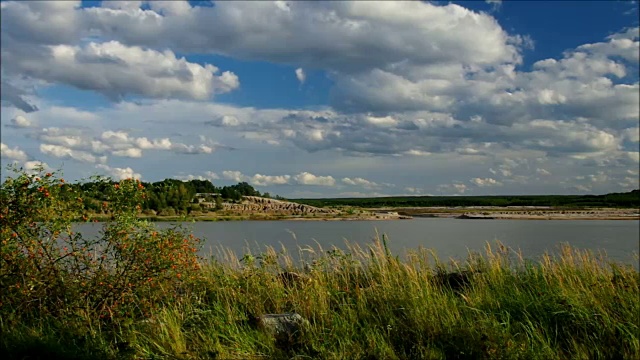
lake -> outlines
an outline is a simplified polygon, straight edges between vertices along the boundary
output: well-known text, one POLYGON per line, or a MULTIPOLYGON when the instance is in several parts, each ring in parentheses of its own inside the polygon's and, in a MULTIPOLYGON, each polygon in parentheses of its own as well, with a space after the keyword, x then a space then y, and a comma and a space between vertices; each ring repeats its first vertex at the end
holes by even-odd
MULTIPOLYGON (((420 246, 435 250, 440 259, 465 259, 469 251, 482 251, 487 242, 499 241, 515 250, 520 249, 526 258, 536 258, 546 251, 554 252, 562 242, 577 248, 605 251, 611 260, 639 266, 633 255, 639 253, 640 221, 632 220, 619 221, 613 220, 473 220, 441 218, 418 218, 411 220, 367 221, 245 221, 184 223, 196 236, 206 239, 203 249, 203 255, 207 255, 220 246, 234 250, 240 257, 249 247, 254 255, 268 246, 273 246, 278 250, 283 246, 296 255, 298 247, 312 246, 317 249, 319 243, 326 251, 334 245, 340 248, 345 248, 345 240, 362 245, 369 244, 377 232, 388 236, 388 245, 394 254, 403 254, 406 249, 415 249, 420 246)), ((97 234, 100 224, 81 224, 76 230, 87 231, 87 235, 97 234)), ((167 227, 169 223, 156 223, 158 227, 167 227)))

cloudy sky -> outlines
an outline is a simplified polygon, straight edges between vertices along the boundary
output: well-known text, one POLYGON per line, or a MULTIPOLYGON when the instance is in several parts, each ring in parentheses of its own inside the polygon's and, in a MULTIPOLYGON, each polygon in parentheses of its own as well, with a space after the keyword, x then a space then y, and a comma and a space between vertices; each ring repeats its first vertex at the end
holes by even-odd
POLYGON ((14 161, 29 170, 40 161, 72 181, 101 173, 115 178, 140 177, 146 181, 203 178, 220 185, 247 181, 260 190, 291 197, 411 195, 572 194, 626 191, 639 187, 639 46, 638 3, 631 1, 568 2, 518 2, 514 1, 432 2, 182 1, 1 1, 1 160, 3 168, 14 161))

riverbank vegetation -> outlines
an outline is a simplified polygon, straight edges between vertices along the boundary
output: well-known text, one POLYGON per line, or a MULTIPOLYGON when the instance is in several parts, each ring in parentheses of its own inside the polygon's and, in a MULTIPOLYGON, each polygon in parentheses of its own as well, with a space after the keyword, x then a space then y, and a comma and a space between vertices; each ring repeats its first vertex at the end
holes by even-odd
POLYGON ((82 215, 82 194, 54 174, 43 173, 32 175, 21 173, 7 179, 0 188, 0 353, 3 359, 254 359, 265 358, 384 359, 501 358, 505 359, 640 358, 640 274, 632 266, 610 263, 604 255, 563 247, 558 253, 531 260, 500 244, 488 244, 484 254, 471 254, 465 262, 445 262, 427 249, 416 249, 402 258, 389 253, 384 236, 365 248, 347 244, 346 250, 314 248, 301 249, 296 255, 272 248, 258 254, 237 255, 223 250, 209 259, 198 256, 201 242, 182 227, 159 229, 137 217, 147 193, 144 185, 134 180, 104 183, 104 206, 114 215, 96 239, 73 231, 72 220, 82 215), (297 313, 307 320, 295 333, 273 337, 258 320, 261 314, 297 313))
MULTIPOLYGON (((348 209, 341 216, 347 218, 354 209, 381 208, 468 207, 480 206, 505 207, 547 206, 561 209, 606 208, 640 208, 640 190, 635 190, 625 193, 615 193, 603 195, 555 195, 533 196, 432 196, 353 198, 299 199, 287 199, 275 194, 273 198, 321 208, 348 209)), ((262 193, 246 182, 225 186, 216 186, 210 180, 196 179, 185 181, 174 179, 166 179, 158 182, 140 182, 145 190, 145 198, 140 200, 140 216, 150 220, 171 221, 178 219, 222 220, 243 219, 264 219, 264 214, 255 214, 231 212, 225 212, 223 203, 240 203, 244 196, 273 197, 268 193, 262 193)), ((114 186, 117 182, 98 177, 94 177, 83 182, 65 183, 64 187, 76 192, 83 201, 76 203, 83 208, 82 216, 101 220, 110 219, 111 214, 103 203, 108 202, 107 189, 114 186)), ((278 219, 282 217, 270 213, 269 219, 278 219)))
POLYGON ((412 196, 390 197, 360 198, 337 198, 315 199, 288 199, 290 201, 318 207, 331 206, 354 206, 364 208, 389 207, 469 207, 474 206, 503 207, 510 206, 519 207, 532 206, 566 208, 582 208, 591 207, 614 208, 640 208, 640 189, 624 193, 613 193, 602 195, 522 195, 512 196, 505 195, 495 196, 412 196))

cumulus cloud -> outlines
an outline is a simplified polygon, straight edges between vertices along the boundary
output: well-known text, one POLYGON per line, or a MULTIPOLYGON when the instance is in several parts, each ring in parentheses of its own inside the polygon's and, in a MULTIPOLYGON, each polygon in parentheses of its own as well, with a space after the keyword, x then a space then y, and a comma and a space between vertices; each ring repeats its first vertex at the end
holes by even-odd
POLYGON ((214 152, 214 148, 203 144, 197 146, 193 145, 189 145, 178 143, 171 146, 171 150, 177 153, 188 154, 210 154, 214 152))
POLYGON ((129 149, 120 150, 116 150, 112 152, 112 155, 121 157, 138 158, 142 157, 142 153, 141 149, 137 148, 127 148, 129 149))
POLYGON ((303 185, 326 186, 334 186, 336 183, 335 179, 331 176, 317 176, 311 173, 307 172, 302 172, 292 177, 298 184, 303 185))
POLYGON ((81 89, 97 91, 114 100, 119 100, 130 94, 156 98, 180 98, 202 100, 209 99, 213 94, 226 92, 236 89, 239 85, 238 77, 228 71, 218 75, 219 69, 210 64, 201 65, 189 62, 182 58, 177 58, 171 50, 161 52, 136 46, 128 47, 114 40, 103 43, 89 43, 83 46, 61 45, 51 45, 44 48, 39 57, 31 56, 22 58, 20 54, 3 52, 4 67, 8 72, 21 74, 46 81, 71 85, 81 89))
POLYGON ((551 175, 551 173, 545 169, 541 168, 537 168, 536 171, 537 174, 547 176, 551 175))
POLYGON ((107 155, 131 158, 141 158, 144 150, 156 150, 171 151, 177 154, 211 154, 216 150, 216 145, 191 145, 180 143, 174 143, 168 138, 149 139, 145 137, 131 137, 128 132, 108 130, 103 132, 98 136, 91 136, 89 130, 76 128, 57 128, 53 127, 40 129, 36 133, 28 135, 42 142, 40 149, 42 153, 61 158, 68 158, 83 162, 104 162, 107 155))
POLYGON ((142 138, 137 138, 133 139, 133 143, 141 149, 148 150, 146 149, 164 150, 168 150, 172 148, 172 142, 167 138, 149 140, 145 137, 140 137, 142 138))
POLYGON ((301 68, 297 68, 295 71, 296 78, 297 78, 300 83, 300 84, 304 84, 304 83, 306 80, 306 75, 303 69, 301 68))
POLYGON ((207 121, 206 124, 215 126, 224 127, 235 127, 240 125, 240 122, 237 117, 230 115, 223 115, 213 120, 207 121))
POLYGON ((251 183, 259 186, 282 185, 289 183, 290 175, 283 175, 271 176, 267 175, 255 174, 250 180, 251 183))
POLYGON ((10 120, 10 124, 9 124, 5 126, 16 128, 29 128, 33 126, 33 124, 30 120, 25 117, 21 115, 17 115, 17 116, 13 118, 10 120))
MULTIPOLYGON (((19 41, 40 44, 36 51, 9 45, 3 60, 19 59, 16 71, 102 92, 112 97, 130 93, 153 97, 179 96, 199 99, 208 97, 217 89, 228 91, 238 87, 237 77, 229 72, 213 77, 217 69, 181 62, 169 51, 161 53, 148 48, 172 49, 182 53, 213 53, 248 59, 298 65, 296 76, 303 83, 304 67, 330 70, 336 77, 337 106, 342 107, 375 99, 376 93, 364 94, 360 100, 355 84, 360 81, 372 85, 373 78, 382 74, 417 84, 420 89, 390 93, 388 88, 381 89, 399 104, 410 102, 421 109, 430 104, 421 105, 410 99, 427 88, 424 81, 438 82, 457 77, 466 65, 489 67, 499 64, 520 62, 519 45, 521 38, 507 34, 491 15, 472 11, 453 4, 439 6, 422 2, 368 2, 340 3, 290 2, 285 6, 272 3, 222 2, 213 7, 192 8, 187 2, 150 2, 150 10, 141 10, 138 5, 80 8, 77 3, 59 7, 12 3, 8 3, 2 8, 3 18, 8 19, 6 36, 11 45, 19 41), (107 42, 87 44, 81 47, 75 45, 88 34, 97 34, 107 42), (47 73, 27 60, 36 58, 44 65, 59 65, 64 69, 47 73), (97 76, 107 77, 107 73, 93 74, 91 70, 114 67, 114 61, 118 66, 108 83, 97 76), (172 81, 150 87, 148 79, 158 74, 165 77, 169 74, 172 81), (36 24, 28 19, 47 17, 41 23, 36 24), (253 18, 251 26, 247 27, 244 18, 253 18), (69 73, 70 68, 78 69, 78 75, 69 73), (241 12, 244 19, 236 17, 241 12)), ((443 85, 426 97, 427 102, 446 104, 452 100, 441 92, 449 86, 443 85)), ((370 103, 370 108, 378 108, 379 99, 370 103)), ((410 87, 392 85, 401 91, 410 87)))
POLYGON ((347 177, 341 179, 342 183, 349 185, 356 186, 361 186, 367 188, 372 188, 380 186, 376 183, 360 177, 351 178, 347 177))
POLYGON ((639 126, 634 128, 630 128, 626 129, 622 132, 623 137, 628 140, 635 143, 640 142, 640 130, 639 126))
POLYGON ((195 175, 191 174, 185 175, 176 175, 175 178, 181 180, 185 181, 196 180, 206 180, 211 181, 216 180, 221 178, 214 172, 210 171, 206 171, 203 175, 195 175))
MULTIPOLYGON (((308 172, 302 172, 295 176, 287 175, 264 175, 258 173, 252 176, 246 175, 239 171, 226 170, 222 172, 223 179, 231 180, 235 182, 246 182, 258 186, 266 186, 290 184, 290 180, 294 180, 296 184, 301 185, 324 186, 333 186, 336 184, 336 180, 331 176, 317 176, 308 172)), ((365 179, 361 179, 357 182, 366 181, 365 179)))
POLYGON ((502 186, 502 183, 492 178, 474 178, 469 181, 476 185, 480 187, 498 186, 502 186))
POLYGON ((117 180, 134 179, 142 179, 141 174, 135 172, 132 168, 128 167, 124 168, 113 167, 103 164, 98 164, 95 168, 102 170, 112 177, 117 180))
POLYGON ((227 170, 222 172, 223 179, 232 180, 236 182, 242 182, 247 180, 247 176, 246 176, 239 171, 231 171, 227 170))
POLYGON ((404 152, 404 154, 414 156, 427 156, 431 154, 430 152, 425 151, 417 149, 411 149, 409 150, 404 152))
POLYGON ((172 143, 169 138, 154 139, 150 140, 145 137, 131 137, 126 131, 113 131, 109 130, 102 133, 100 139, 103 143, 107 144, 112 154, 117 156, 138 157, 142 156, 142 150, 169 150, 181 154, 210 154, 215 151, 215 147, 203 144, 197 145, 191 145, 180 143, 172 143))
POLYGON ((23 164, 23 168, 27 173, 32 174, 36 173, 38 168, 42 168, 42 170, 47 171, 52 171, 52 168, 45 162, 34 160, 32 161, 27 161, 23 164))
POLYGON ((414 195, 422 194, 423 190, 419 188, 413 187, 406 187, 403 189, 409 193, 409 194, 414 195))
MULTIPOLYGON (((153 150, 185 154, 210 154, 222 147, 215 142, 189 143, 185 138, 205 135, 232 141, 245 151, 257 151, 261 162, 302 149, 295 161, 315 161, 336 155, 336 162, 316 170, 331 173, 331 169, 358 159, 358 165, 374 159, 390 169, 400 165, 420 169, 437 167, 443 174, 428 187, 443 183, 442 192, 461 193, 480 190, 449 164, 462 162, 471 174, 489 170, 491 178, 507 187, 542 174, 550 185, 568 173, 595 174, 603 168, 610 168, 608 184, 624 183, 625 170, 637 167, 638 117, 640 106, 637 63, 639 46, 638 27, 628 28, 539 61, 529 67, 522 64, 522 49, 531 46, 529 38, 506 31, 490 13, 473 11, 457 5, 420 2, 281 2, 273 3, 221 2, 212 7, 193 7, 187 2, 143 3, 104 3, 102 7, 82 8, 80 2, 2 2, 2 118, 10 119, 36 109, 35 104, 44 109, 27 115, 31 123, 47 124, 47 129, 17 132, 26 122, 7 124, 7 136, 28 135, 29 149, 43 145, 48 155, 86 161, 107 156, 140 157, 153 150), (287 64, 300 82, 308 69, 323 69, 333 82, 328 106, 312 110, 270 109, 237 106, 200 101, 240 87, 238 77, 209 65, 193 62, 189 54, 216 54, 236 59, 287 64), (120 103, 91 112, 53 106, 35 97, 37 87, 60 83, 99 92, 120 103), (181 131, 170 134, 163 124, 175 124, 176 119, 181 120, 181 131), (507 163, 504 157, 527 158, 528 162, 507 163), (66 129, 69 120, 79 122, 77 130, 66 129), (465 184, 450 182, 450 178, 465 179, 465 184), (108 119, 111 130, 102 128, 108 119)), ((295 185, 318 176, 296 175, 242 175, 243 180, 264 183, 286 182, 295 185)), ((197 158, 183 156, 181 165, 194 164, 197 158)), ((346 185, 343 171, 332 183, 346 185)), ((194 167, 175 170, 196 174, 201 170, 194 167)), ((277 172, 293 174, 282 164, 277 172)))
POLYGON ((637 63, 640 59, 640 55, 638 52, 638 40, 640 37, 640 32, 638 27, 629 28, 624 31, 611 35, 607 37, 608 42, 602 42, 582 45, 577 48, 578 51, 583 51, 608 57, 621 57, 628 61, 637 63))
POLYGON ((130 11, 134 11, 139 9, 143 3, 143 1, 130 1, 118 0, 114 1, 108 0, 103 0, 100 5, 105 8, 112 9, 130 11))
POLYGON ((40 152, 44 154, 59 158, 68 159, 72 159, 80 162, 91 163, 102 163, 106 162, 107 156, 97 157, 88 152, 78 150, 74 150, 64 146, 48 144, 40 144, 40 152))
POLYGON ((4 143, 0 143, 0 156, 7 159, 21 161, 25 161, 28 159, 28 155, 22 150, 18 147, 11 148, 7 145, 4 143))
POLYGON ((456 195, 465 193, 468 189, 468 188, 465 184, 459 183, 453 183, 451 184, 444 184, 438 185, 437 190, 438 192, 446 194, 456 194, 456 195))

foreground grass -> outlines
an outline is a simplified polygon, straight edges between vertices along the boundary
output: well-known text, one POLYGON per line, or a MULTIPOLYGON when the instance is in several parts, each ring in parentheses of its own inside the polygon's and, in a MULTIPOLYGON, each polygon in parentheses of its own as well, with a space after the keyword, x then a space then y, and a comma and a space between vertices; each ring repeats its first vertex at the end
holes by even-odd
POLYGON ((164 304, 148 318, 109 323, 101 320, 94 313, 78 311, 75 318, 14 319, 3 315, 0 324, 0 351, 3 359, 185 359, 208 358, 232 359, 263 358, 382 359, 500 358, 507 359, 547 359, 640 358, 640 275, 634 268, 610 264, 601 256, 564 247, 557 257, 546 256, 535 262, 523 260, 518 254, 497 244, 497 251, 488 246, 484 256, 471 255, 465 263, 442 263, 428 250, 420 249, 410 253, 402 260, 389 254, 383 241, 375 241, 367 250, 351 245, 346 253, 338 250, 303 249, 297 258, 271 249, 257 256, 246 255, 241 260, 232 253, 224 253, 202 266, 203 281, 174 302, 164 304), (261 314, 296 312, 309 320, 309 326, 287 344, 278 343, 249 320, 261 314), (278 275, 286 271, 298 273, 294 280, 283 282, 278 275), (448 283, 446 273, 459 273, 464 281, 448 283), (308 265, 303 268, 301 257, 308 265))

